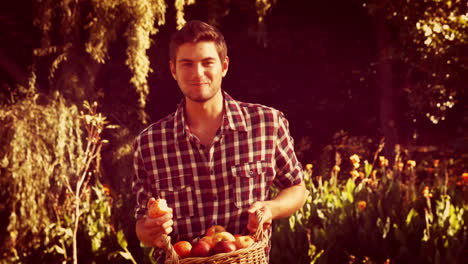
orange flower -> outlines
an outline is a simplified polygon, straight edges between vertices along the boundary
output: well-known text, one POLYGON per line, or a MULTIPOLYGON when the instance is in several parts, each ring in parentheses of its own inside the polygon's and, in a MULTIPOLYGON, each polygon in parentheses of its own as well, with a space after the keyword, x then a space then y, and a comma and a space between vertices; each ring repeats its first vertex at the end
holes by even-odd
POLYGON ((366 201, 361 201, 363 200, 359 201, 357 205, 358 205, 358 208, 360 211, 364 211, 367 205, 366 201))
POLYGON ((464 172, 461 177, 462 177, 463 182, 464 181, 468 181, 468 173, 466 172, 464 172))
POLYGON ((464 172, 461 177, 462 179, 462 184, 464 184, 468 185, 468 173, 466 172, 464 172))
POLYGON ((425 198, 432 198, 433 195, 432 194, 430 191, 430 190, 428 186, 425 186, 422 193, 425 198))
POLYGON ((399 162, 396 164, 397 166, 398 171, 402 171, 404 167, 404 163, 403 162, 399 162))
POLYGON ((333 172, 338 173, 340 171, 340 167, 337 165, 335 165, 332 169, 333 172))
POLYGON ((110 196, 111 192, 111 189, 109 185, 105 184, 103 184, 103 190, 105 194, 105 195, 110 196))
POLYGON ((435 159, 433 162, 434 167, 437 168, 439 166, 440 160, 439 159, 435 159))
POLYGON ((350 171, 351 176, 353 180, 357 179, 360 175, 358 171, 357 170, 354 170, 350 171))
POLYGON ((381 167, 387 167, 389 163, 389 162, 384 156, 379 156, 379 163, 381 167))

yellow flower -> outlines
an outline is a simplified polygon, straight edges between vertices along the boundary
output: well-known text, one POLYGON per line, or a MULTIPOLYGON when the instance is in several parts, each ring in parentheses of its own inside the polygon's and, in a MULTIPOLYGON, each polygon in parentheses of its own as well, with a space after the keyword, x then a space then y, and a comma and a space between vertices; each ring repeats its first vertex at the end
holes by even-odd
POLYGON ((312 164, 308 164, 307 163, 306 168, 308 171, 312 170, 313 166, 312 164))
POLYGON ((354 155, 350 156, 350 159, 355 169, 359 168, 360 164, 360 159, 358 155, 356 154, 352 154, 354 155))
POLYGON ((408 159, 407 164, 411 170, 413 168, 416 166, 416 162, 413 160, 409 160, 408 159))
POLYGON ((440 162, 440 160, 439 159, 435 159, 433 162, 434 167, 437 168, 439 166, 440 162))

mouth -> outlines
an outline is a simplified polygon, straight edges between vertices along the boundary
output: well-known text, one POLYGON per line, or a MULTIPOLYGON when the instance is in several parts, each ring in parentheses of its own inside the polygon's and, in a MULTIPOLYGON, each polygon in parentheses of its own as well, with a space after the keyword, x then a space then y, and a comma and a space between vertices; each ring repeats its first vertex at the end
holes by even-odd
POLYGON ((189 83, 189 85, 194 86, 200 86, 207 85, 210 83, 206 82, 191 82, 193 83, 189 83))

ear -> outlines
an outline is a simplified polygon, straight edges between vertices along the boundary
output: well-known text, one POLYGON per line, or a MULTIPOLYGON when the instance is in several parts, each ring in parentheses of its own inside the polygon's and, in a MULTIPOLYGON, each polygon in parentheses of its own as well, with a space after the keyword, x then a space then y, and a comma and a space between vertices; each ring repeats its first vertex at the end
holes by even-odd
POLYGON ((176 70, 175 63, 171 60, 170 59, 169 64, 171 73, 174 79, 177 80, 176 75, 176 70))
POLYGON ((225 77, 227 73, 229 65, 229 58, 227 55, 222 63, 222 76, 225 77))

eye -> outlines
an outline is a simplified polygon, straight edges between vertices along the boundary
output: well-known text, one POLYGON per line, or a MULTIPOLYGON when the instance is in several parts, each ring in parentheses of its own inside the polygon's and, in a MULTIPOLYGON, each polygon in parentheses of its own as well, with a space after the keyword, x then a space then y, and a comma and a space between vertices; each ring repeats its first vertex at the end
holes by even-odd
POLYGON ((205 61, 204 63, 203 61, 203 65, 206 67, 208 67, 214 65, 214 61, 205 61))
POLYGON ((184 61, 186 62, 181 62, 180 66, 181 65, 183 67, 188 67, 192 66, 192 62, 184 61))

